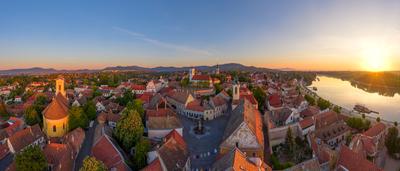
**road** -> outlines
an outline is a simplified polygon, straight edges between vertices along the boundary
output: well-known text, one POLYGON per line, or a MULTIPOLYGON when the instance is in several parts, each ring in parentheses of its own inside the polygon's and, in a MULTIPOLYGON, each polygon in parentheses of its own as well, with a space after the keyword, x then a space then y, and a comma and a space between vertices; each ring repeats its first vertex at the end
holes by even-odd
POLYGON ((74 170, 77 171, 81 168, 83 161, 85 157, 90 155, 94 137, 95 128, 97 124, 97 123, 96 119, 92 127, 85 131, 85 139, 78 155, 75 161, 75 166, 74 170))

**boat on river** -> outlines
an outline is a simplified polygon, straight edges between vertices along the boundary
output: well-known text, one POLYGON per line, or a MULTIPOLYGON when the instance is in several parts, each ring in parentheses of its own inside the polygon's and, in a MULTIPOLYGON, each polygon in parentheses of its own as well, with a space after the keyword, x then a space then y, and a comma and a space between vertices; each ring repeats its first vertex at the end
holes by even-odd
POLYGON ((371 114, 369 113, 374 113, 379 114, 379 112, 374 111, 368 108, 363 105, 359 104, 356 104, 353 109, 358 112, 362 113, 371 114))

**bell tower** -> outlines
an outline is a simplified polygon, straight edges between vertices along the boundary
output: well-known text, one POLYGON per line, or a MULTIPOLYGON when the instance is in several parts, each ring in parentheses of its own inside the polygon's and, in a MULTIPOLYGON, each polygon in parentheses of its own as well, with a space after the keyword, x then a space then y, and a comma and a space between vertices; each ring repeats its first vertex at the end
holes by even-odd
POLYGON ((191 68, 189 71, 189 80, 191 81, 193 77, 195 74, 195 68, 191 68))
POLYGON ((239 100, 240 96, 240 84, 237 82, 235 82, 232 87, 233 88, 232 92, 233 100, 239 100))
POLYGON ((65 97, 66 97, 66 93, 64 87, 64 78, 60 77, 56 79, 56 96, 59 92, 60 93, 65 97))

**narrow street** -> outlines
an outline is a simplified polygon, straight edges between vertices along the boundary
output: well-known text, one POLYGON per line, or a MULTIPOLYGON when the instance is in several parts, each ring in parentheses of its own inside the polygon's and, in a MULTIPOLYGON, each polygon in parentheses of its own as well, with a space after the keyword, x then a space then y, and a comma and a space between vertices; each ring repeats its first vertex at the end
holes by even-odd
POLYGON ((91 148, 93 143, 95 129, 97 124, 97 120, 95 120, 93 126, 88 129, 89 130, 85 130, 85 139, 78 155, 75 161, 75 163, 74 170, 77 171, 81 168, 83 161, 87 155, 88 156, 89 156, 91 152, 91 148))

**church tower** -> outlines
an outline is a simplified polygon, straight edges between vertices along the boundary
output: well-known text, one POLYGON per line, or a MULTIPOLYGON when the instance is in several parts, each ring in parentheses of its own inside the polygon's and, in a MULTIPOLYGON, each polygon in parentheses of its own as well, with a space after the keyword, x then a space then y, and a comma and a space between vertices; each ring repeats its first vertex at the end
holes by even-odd
POLYGON ((65 98, 66 96, 66 94, 64 86, 64 78, 60 77, 56 79, 56 94, 57 96, 60 92, 65 98))
POLYGON ((50 104, 44 109, 42 113, 43 115, 43 131, 47 136, 51 138, 56 137, 61 137, 65 135, 69 130, 68 119, 69 121, 69 112, 68 114, 69 106, 68 101, 66 97, 66 94, 64 88, 64 79, 60 77, 56 80, 56 93, 50 104))
POLYGON ((189 71, 189 80, 191 81, 193 77, 195 74, 195 68, 191 68, 189 71))
POLYGON ((217 64, 215 74, 218 75, 220 74, 220 69, 219 64, 217 64))
POLYGON ((240 84, 237 82, 236 81, 233 85, 232 95, 233 97, 234 102, 235 100, 239 100, 240 96, 240 84))

